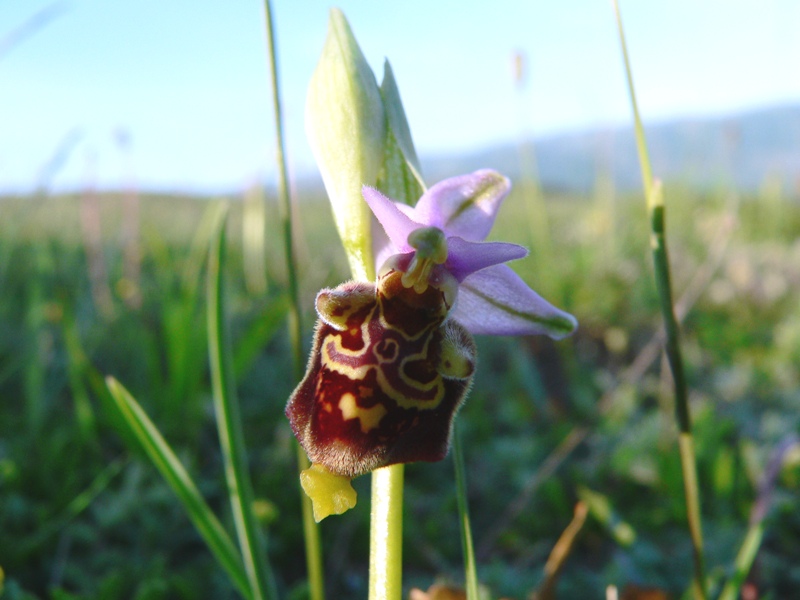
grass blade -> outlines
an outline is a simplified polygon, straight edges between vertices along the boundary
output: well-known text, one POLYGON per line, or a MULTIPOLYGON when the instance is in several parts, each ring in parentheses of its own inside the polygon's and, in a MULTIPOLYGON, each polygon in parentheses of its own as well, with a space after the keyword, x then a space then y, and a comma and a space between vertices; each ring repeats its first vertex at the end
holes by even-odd
POLYGON ((234 584, 247 599, 253 598, 241 558, 235 546, 225 530, 205 501, 190 476, 155 426, 138 403, 122 385, 112 377, 108 377, 105 382, 113 403, 127 428, 127 433, 137 440, 139 444, 181 501, 194 525, 234 584))
POLYGON ((792 433, 783 439, 773 452, 760 481, 758 488, 758 495, 751 509, 750 522, 745 538, 734 561, 734 573, 726 583, 720 595, 718 600, 736 600, 739 596, 740 591, 751 569, 764 537, 764 521, 769 510, 777 479, 788 453, 800 447, 800 437, 792 433))
POLYGON ((611 501, 607 496, 583 486, 579 486, 577 492, 578 497, 587 510, 611 535, 616 543, 624 547, 631 547, 637 538, 636 532, 631 525, 622 519, 612 505, 611 501))
POLYGON ((238 401, 234 390, 232 361, 224 317, 224 299, 222 285, 225 243, 225 214, 220 214, 215 235, 210 248, 208 270, 208 305, 207 309, 210 363, 215 412, 232 511, 245 569, 254 600, 277 598, 271 571, 266 560, 266 555, 253 511, 253 495, 248 470, 238 401))
POLYGON ((665 231, 665 211, 661 186, 653 178, 643 125, 639 113, 618 1, 614 0, 614 8, 634 119, 634 127, 644 189, 651 228, 651 243, 656 283, 666 334, 666 351, 674 383, 676 418, 679 429, 679 450, 683 475, 685 500, 689 529, 693 547, 694 569, 693 592, 696 600, 705 600, 706 596, 699 490, 687 386, 685 378, 679 336, 679 328, 672 298, 672 289, 665 231))
POLYGON ((453 445, 452 450, 455 469, 456 490, 462 549, 464 561, 467 600, 479 600, 479 583, 467 500, 466 479, 464 460, 458 432, 456 430, 453 435, 453 445))
POLYGON ((575 506, 573 519, 558 539, 549 556, 544 568, 544 579, 537 591, 530 596, 536 600, 557 600, 557 586, 567 560, 584 525, 590 510, 584 502, 580 501, 575 506))
POLYGON ((302 350, 302 332, 299 303, 299 286, 294 249, 291 202, 289 194, 288 173, 285 157, 282 112, 276 52, 275 34, 273 24, 271 4, 269 0, 265 0, 266 29, 268 38, 270 67, 276 135, 276 156, 278 167, 279 207, 287 269, 290 296, 289 331, 295 367, 298 377, 302 375, 305 362, 302 350))
POLYGON ((736 557, 734 564, 734 574, 731 578, 725 585, 719 597, 719 600, 737 600, 740 591, 750 571, 763 539, 764 533, 764 527, 762 522, 758 521, 751 524, 748 529, 743 543, 736 557))
MULTIPOLYGON (((268 40, 269 58, 276 137, 276 155, 279 177, 280 215, 288 277, 290 301, 288 319, 295 380, 299 381, 302 376, 305 363, 302 348, 302 329, 297 268, 294 252, 292 215, 288 181, 288 171, 285 158, 283 131, 282 106, 280 92, 275 34, 270 0, 265 0, 265 23, 268 40)), ((299 491, 301 504, 306 553, 306 558, 311 600, 324 600, 324 578, 321 543, 318 525, 314 519, 311 500, 303 492, 299 491)), ((310 466, 307 456, 300 446, 296 445, 298 460, 298 471, 303 471, 310 466)))

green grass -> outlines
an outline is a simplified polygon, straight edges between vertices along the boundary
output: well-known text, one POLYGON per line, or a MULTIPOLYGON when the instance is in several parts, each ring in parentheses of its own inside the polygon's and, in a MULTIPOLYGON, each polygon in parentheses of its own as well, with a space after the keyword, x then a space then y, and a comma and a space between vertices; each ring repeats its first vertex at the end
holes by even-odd
MULTIPOLYGON (((80 197, 0 199, 0 565, 5 573, 5 598, 234 598, 237 594, 159 473, 119 435, 118 417, 103 404, 94 374, 114 376, 135 397, 166 438, 231 537, 234 533, 214 419, 205 319, 206 262, 212 232, 205 222, 207 199, 143 196, 140 207, 141 281, 125 280, 121 196, 99 197, 102 256, 112 311, 100 312, 89 274, 80 197), (131 304, 132 289, 141 295, 141 307, 131 304)), ((544 338, 479 339, 479 366, 473 391, 459 417, 479 575, 496 596, 523 598, 541 582, 549 551, 571 519, 581 490, 590 490, 614 518, 603 519, 591 512, 560 577, 561 597, 601 597, 608 583, 661 586, 677 598, 688 586, 692 569, 673 414, 659 356, 639 373, 628 370, 659 328, 659 304, 651 273, 646 210, 641 198, 598 194, 593 198, 546 196, 551 238, 546 265, 535 254, 513 265, 528 283, 579 318, 576 336, 556 344, 544 338), (578 446, 555 458, 551 454, 575 431, 582 432, 578 446), (544 464, 557 467, 552 474, 535 479, 544 464), (619 522, 636 535, 619 538, 619 522)), ((676 301, 699 277, 701 292, 688 309, 682 332, 701 491, 707 569, 714 597, 733 571, 760 481, 773 450, 800 426, 800 316, 796 294, 800 281, 800 206, 771 194, 732 201, 725 194, 693 192, 667 183, 668 229, 676 301)), ((233 200, 228 220, 225 290, 238 395, 254 492, 281 598, 303 598, 305 566, 293 443, 282 409, 295 383, 286 327, 287 279, 276 200, 267 194, 266 294, 248 292, 242 246, 242 203, 233 200)), ((437 576, 464 581, 452 464, 447 461, 405 468, 404 585, 427 588, 437 576)), ((800 584, 800 520, 795 509, 800 493, 800 459, 789 451, 774 483, 753 579, 765 597, 788 597, 800 584)), ((314 292, 347 278, 347 265, 324 197, 305 197, 299 202, 297 253, 305 342, 309 344, 314 292)), ((369 522, 368 477, 354 481, 362 502, 352 511, 321 524, 329 597, 366 597, 369 522)), ((528 212, 519 194, 511 193, 491 237, 532 246, 528 212)))

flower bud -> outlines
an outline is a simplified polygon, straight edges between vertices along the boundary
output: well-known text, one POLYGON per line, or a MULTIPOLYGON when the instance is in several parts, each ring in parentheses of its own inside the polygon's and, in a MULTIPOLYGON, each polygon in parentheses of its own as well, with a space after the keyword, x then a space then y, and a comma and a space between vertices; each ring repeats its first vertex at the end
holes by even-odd
POLYGON ((363 184, 375 185, 383 163, 386 134, 386 121, 381 94, 374 76, 356 41, 344 15, 337 9, 331 9, 328 35, 318 64, 310 82, 306 108, 306 126, 307 134, 333 208, 334 217, 354 278, 363 281, 374 280, 371 240, 371 213, 360 195, 363 184))

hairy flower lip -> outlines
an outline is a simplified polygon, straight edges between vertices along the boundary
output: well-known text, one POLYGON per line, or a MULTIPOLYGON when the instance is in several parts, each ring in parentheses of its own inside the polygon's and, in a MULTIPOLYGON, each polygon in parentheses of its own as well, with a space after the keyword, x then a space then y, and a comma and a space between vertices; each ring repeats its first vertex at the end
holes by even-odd
POLYGON ((415 207, 395 202, 370 186, 362 187, 362 195, 389 239, 377 242, 373 248, 378 268, 391 255, 415 252, 407 239, 415 230, 434 226, 444 231, 448 252, 444 266, 459 282, 459 299, 450 315, 474 334, 515 335, 544 334, 557 339, 570 335, 578 325, 575 318, 546 301, 529 287, 504 263, 526 256, 528 251, 520 245, 503 242, 484 242, 493 224, 500 206, 510 190, 510 181, 495 171, 481 170, 472 173, 443 180, 424 193, 415 207))

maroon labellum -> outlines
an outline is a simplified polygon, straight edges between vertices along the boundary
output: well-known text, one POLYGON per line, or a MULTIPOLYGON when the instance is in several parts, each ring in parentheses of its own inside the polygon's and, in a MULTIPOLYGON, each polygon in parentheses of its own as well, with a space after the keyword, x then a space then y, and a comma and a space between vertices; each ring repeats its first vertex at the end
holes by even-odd
POLYGON ((319 292, 316 302, 319 319, 306 375, 290 398, 286 411, 295 435, 313 463, 322 465, 333 473, 352 478, 380 467, 398 463, 442 460, 448 451, 453 418, 468 391, 475 365, 476 349, 471 336, 463 326, 446 318, 455 298, 458 283, 447 271, 413 254, 396 255, 388 260, 378 278, 377 284, 350 282, 319 292))

